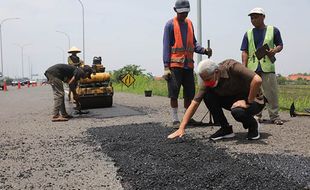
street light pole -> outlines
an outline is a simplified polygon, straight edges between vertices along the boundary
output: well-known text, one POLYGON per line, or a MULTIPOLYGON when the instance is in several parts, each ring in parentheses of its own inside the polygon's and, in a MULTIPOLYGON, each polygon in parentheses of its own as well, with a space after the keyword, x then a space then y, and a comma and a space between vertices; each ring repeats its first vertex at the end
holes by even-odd
POLYGON ((81 0, 78 0, 81 5, 82 9, 82 13, 83 25, 83 59, 85 63, 85 32, 84 17, 84 6, 81 0))
MULTIPOLYGON (((202 29, 201 24, 201 0, 197 0, 197 30, 198 42, 201 46, 202 44, 202 31, 201 27, 202 29)), ((197 64, 200 63, 201 59, 202 61, 202 56, 203 55, 199 54, 197 56, 197 64)))
POLYGON ((70 44, 70 36, 66 33, 62 31, 56 31, 56 32, 64 34, 67 38, 68 40, 68 50, 69 50, 71 45, 70 44))
POLYGON ((23 45, 15 44, 21 48, 21 58, 22 72, 22 78, 24 78, 24 66, 23 59, 24 55, 23 50, 24 52, 24 47, 31 45, 29 44, 25 44, 23 45))
POLYGON ((0 45, 1 59, 1 67, 2 75, 4 76, 3 61, 3 54, 2 39, 2 26, 5 21, 12 20, 21 19, 19 18, 7 18, 3 20, 0 22, 0 45))
POLYGON ((65 52, 63 48, 59 47, 56 47, 61 50, 62 53, 63 63, 65 63, 65 52))
POLYGON ((28 60, 29 70, 29 74, 31 81, 32 79, 32 65, 30 61, 30 56, 28 56, 28 60))

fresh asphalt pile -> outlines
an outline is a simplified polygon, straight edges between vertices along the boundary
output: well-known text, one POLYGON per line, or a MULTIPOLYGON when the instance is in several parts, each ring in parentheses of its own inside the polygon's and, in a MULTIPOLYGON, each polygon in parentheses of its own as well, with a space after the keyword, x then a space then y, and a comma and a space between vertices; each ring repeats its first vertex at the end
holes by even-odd
POLYGON ((295 156, 277 156, 266 154, 243 154, 233 155, 229 154, 222 148, 216 148, 212 141, 203 143, 188 136, 184 138, 176 140, 169 140, 162 137, 173 131, 159 123, 144 123, 142 124, 135 124, 94 128, 87 130, 101 145, 102 151, 114 160, 119 168, 117 172, 121 179, 122 186, 126 189, 277 189, 281 190, 288 189, 309 189, 310 173, 309 174, 310 159, 305 157, 295 156))
MULTIPOLYGON (((305 117, 290 118, 288 113, 282 112, 281 116, 286 122, 281 126, 269 124, 263 124, 261 130, 261 139, 257 141, 249 141, 245 139, 247 131, 238 123, 232 119, 229 112, 224 112, 233 126, 236 136, 232 139, 213 142, 207 138, 219 128, 202 126, 187 128, 185 138, 174 140, 168 140, 167 135, 174 130, 169 125, 171 119, 169 113, 169 99, 165 97, 146 97, 139 95, 116 92, 114 96, 114 103, 112 108, 98 109, 89 110, 89 114, 75 117, 67 122, 56 123, 51 121, 51 113, 53 102, 51 86, 40 86, 33 88, 25 87, 21 89, 10 87, 8 91, 0 94, 0 172, 0 189, 85 189, 89 190, 154 189, 310 189, 310 135, 309 118, 305 117)), ((205 106, 201 105, 193 118, 199 120, 205 116, 206 112, 205 106)), ((73 113, 72 105, 66 101, 69 113, 73 113)), ((180 107, 179 118, 185 112, 180 107)), ((178 105, 183 105, 181 100, 178 105)))

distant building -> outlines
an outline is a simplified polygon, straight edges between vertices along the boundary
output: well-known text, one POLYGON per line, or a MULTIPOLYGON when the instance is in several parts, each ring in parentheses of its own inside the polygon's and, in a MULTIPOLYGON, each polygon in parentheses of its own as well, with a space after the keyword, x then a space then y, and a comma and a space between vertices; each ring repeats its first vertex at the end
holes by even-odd
POLYGON ((154 76, 154 80, 158 81, 159 80, 164 80, 164 78, 160 76, 154 76))
POLYGON ((310 76, 309 75, 297 74, 292 74, 288 76, 287 79, 290 80, 298 80, 300 78, 305 80, 309 80, 310 82, 310 76))

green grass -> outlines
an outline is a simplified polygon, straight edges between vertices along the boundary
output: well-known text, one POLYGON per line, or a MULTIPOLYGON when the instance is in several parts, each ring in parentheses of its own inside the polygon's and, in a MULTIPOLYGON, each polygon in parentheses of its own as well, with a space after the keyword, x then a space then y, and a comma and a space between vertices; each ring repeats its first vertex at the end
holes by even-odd
POLYGON ((288 110, 293 101, 294 103, 295 101, 295 107, 297 111, 304 111, 304 109, 309 108, 310 108, 310 86, 308 85, 279 85, 279 101, 280 109, 284 110, 288 110))
POLYGON ((114 82, 114 90, 117 91, 122 92, 126 92, 138 94, 144 94, 144 91, 147 90, 152 90, 152 95, 163 96, 167 96, 167 84, 165 80, 152 80, 142 76, 135 76, 136 82, 135 80, 134 84, 129 87, 128 87, 122 83, 116 84, 114 82))
MULTIPOLYGON (((310 85, 279 85, 279 104, 281 110, 289 110, 291 103, 295 102, 296 111, 301 111, 303 112, 305 108, 310 108, 310 85)), ((167 84, 165 80, 151 80, 145 77, 139 76, 135 76, 136 81, 133 85, 128 88, 124 84, 120 83, 118 84, 114 83, 114 88, 116 92, 126 92, 138 94, 144 94, 144 90, 152 90, 152 94, 154 95, 167 97, 167 84)), ((179 97, 183 97, 181 88, 179 97)))

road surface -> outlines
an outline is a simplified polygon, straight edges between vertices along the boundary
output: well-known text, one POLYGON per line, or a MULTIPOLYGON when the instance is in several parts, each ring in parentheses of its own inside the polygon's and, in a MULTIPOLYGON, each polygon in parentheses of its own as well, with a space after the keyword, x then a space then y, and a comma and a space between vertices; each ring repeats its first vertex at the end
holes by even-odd
MULTIPOLYGON (((176 140, 165 139, 174 129, 170 127, 169 100, 165 97, 151 97, 115 92, 113 108, 91 109, 89 115, 77 116, 67 122, 55 123, 51 122, 51 115, 53 100, 51 87, 47 85, 20 89, 10 86, 7 92, 0 91, 0 189, 130 189, 282 189, 310 189, 310 119, 306 117, 290 118, 288 113, 281 113, 282 118, 286 121, 284 125, 280 126, 269 124, 263 124, 260 130, 262 139, 255 141, 245 140, 246 132, 239 123, 234 122, 229 112, 225 112, 234 128, 236 135, 234 139, 212 142, 207 138, 216 131, 219 127, 202 126, 194 127, 190 125, 184 138, 176 140)), ((193 117, 197 120, 201 120, 207 111, 204 105, 200 105, 197 114, 193 117)), ((74 113, 73 106, 66 101, 68 112, 74 113)), ((203 121, 208 123, 208 117, 203 121)))

